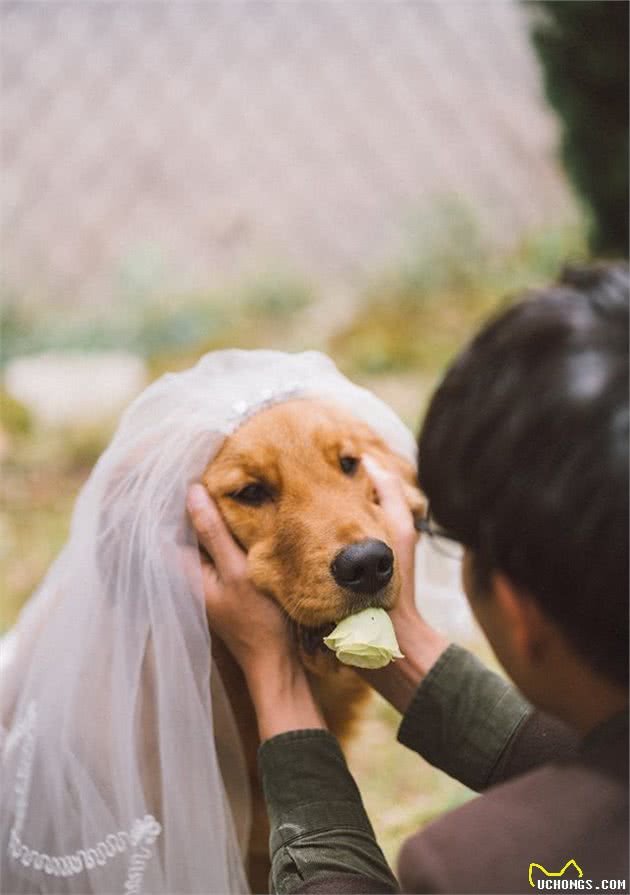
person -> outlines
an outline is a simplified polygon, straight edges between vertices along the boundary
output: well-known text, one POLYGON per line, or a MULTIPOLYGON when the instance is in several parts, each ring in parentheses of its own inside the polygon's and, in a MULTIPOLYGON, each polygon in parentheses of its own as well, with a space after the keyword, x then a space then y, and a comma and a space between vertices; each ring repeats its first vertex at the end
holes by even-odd
POLYGON ((463 892, 528 892, 541 874, 546 888, 626 888, 628 876, 628 270, 612 263, 568 270, 557 284, 526 296, 490 321, 452 363, 432 399, 419 438, 419 481, 429 501, 424 536, 453 540, 464 546, 463 583, 470 607, 513 685, 484 667, 479 660, 432 629, 415 605, 413 563, 417 536, 398 481, 367 457, 362 458, 395 535, 395 552, 402 574, 402 592, 391 617, 404 657, 381 670, 359 672, 402 713, 398 740, 482 795, 447 814, 406 840, 399 856, 397 877, 386 863, 338 743, 327 730, 278 607, 248 583, 246 557, 233 540, 204 488, 193 484, 186 503, 199 540, 214 562, 204 566, 204 592, 211 629, 223 639, 243 669, 256 711, 260 736, 259 765, 271 826, 271 891, 282 893, 463 892))

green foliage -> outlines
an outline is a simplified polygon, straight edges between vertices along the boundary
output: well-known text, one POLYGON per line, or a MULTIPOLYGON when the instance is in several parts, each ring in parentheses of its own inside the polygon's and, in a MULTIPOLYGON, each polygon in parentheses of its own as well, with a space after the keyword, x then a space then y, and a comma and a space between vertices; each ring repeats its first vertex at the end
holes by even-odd
POLYGON ((146 292, 131 286, 126 277, 124 287, 110 306, 102 310, 88 310, 64 314, 26 306, 16 300, 4 302, 0 311, 0 365, 4 365, 11 357, 50 350, 127 350, 153 361, 162 357, 175 358, 240 341, 236 333, 246 331, 249 324, 285 320, 308 304, 312 297, 311 291, 297 279, 279 275, 268 276, 213 294, 178 295, 168 300, 159 301, 146 292))
POLYGON ((438 296, 448 292, 467 289, 481 278, 488 266, 492 251, 483 234, 473 207, 458 197, 447 195, 435 200, 427 210, 417 216, 410 228, 410 237, 407 242, 407 250, 398 263, 392 277, 401 298, 407 295, 415 306, 419 301, 430 303, 438 296))
POLYGON ((586 248, 583 232, 577 227, 539 233, 525 239, 507 254, 497 254, 485 240, 473 214, 468 207, 449 199, 432 208, 417 221, 406 255, 394 269, 377 278, 371 285, 353 320, 332 339, 332 354, 349 374, 385 374, 416 370, 433 375, 441 370, 484 318, 494 311, 506 297, 554 278, 566 261, 584 259, 586 248))
POLYGON ((3 333, 0 363, 5 364, 11 357, 49 350, 126 350, 148 357, 161 351, 183 345, 217 332, 225 325, 225 312, 213 303, 200 301, 193 304, 185 304, 173 310, 165 310, 159 307, 122 305, 118 308, 109 308, 106 317, 103 313, 59 314, 51 315, 45 312, 38 315, 26 312, 15 306, 5 306, 0 321, 3 333))
POLYGON ((2 388, 0 388, 0 426, 3 430, 11 435, 21 435, 26 434, 31 431, 32 423, 28 410, 18 401, 11 396, 2 388))
POLYGON ((535 0, 543 13, 534 25, 532 37, 542 63, 548 99, 559 115, 563 123, 562 155, 567 171, 577 190, 592 210, 592 225, 589 242, 593 254, 627 257, 629 235, 628 212, 628 3, 603 0, 535 0))
POLYGON ((61 467, 73 473, 82 470, 90 470, 106 447, 111 437, 113 426, 105 423, 70 427, 59 433, 59 439, 62 445, 60 463, 61 467))
POLYGON ((313 293, 309 286, 299 279, 280 274, 269 274, 241 287, 239 298, 244 312, 269 319, 277 319, 289 316, 307 306, 313 300, 313 293))

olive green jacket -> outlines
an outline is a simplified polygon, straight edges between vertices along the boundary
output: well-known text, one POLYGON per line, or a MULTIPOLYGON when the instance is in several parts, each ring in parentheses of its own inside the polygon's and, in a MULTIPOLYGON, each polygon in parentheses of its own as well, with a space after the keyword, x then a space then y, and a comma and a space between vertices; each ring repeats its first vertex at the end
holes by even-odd
MULTIPOLYGON (((259 748, 259 767, 271 825, 270 850, 272 864, 269 885, 273 893, 337 892, 342 893, 399 892, 399 884, 376 841, 359 792, 335 738, 327 730, 309 729, 284 733, 266 740, 259 748)), ((487 668, 468 651, 451 644, 424 678, 400 724, 397 740, 476 792, 519 775, 561 754, 569 756, 575 751, 576 739, 563 725, 534 711, 510 684, 487 668)))

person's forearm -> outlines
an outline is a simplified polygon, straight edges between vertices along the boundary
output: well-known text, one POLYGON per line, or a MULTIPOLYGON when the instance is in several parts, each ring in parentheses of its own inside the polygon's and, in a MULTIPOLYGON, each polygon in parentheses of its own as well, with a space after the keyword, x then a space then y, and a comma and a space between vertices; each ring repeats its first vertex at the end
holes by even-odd
POLYGON ((395 708, 404 715, 419 685, 440 656, 449 645, 449 641, 431 627, 417 613, 410 613, 406 617, 396 620, 396 631, 400 649, 405 657, 392 662, 384 668, 376 670, 358 669, 360 675, 395 708))
POLYGON ((263 668, 259 665, 245 672, 248 685, 257 716, 259 736, 262 742, 278 734, 293 730, 310 729, 325 729, 326 725, 312 694, 303 666, 289 658, 279 657, 268 661, 263 668))
POLYGON ((257 717, 260 740, 259 767, 270 824, 271 883, 273 892, 361 892, 393 893, 398 890, 397 883, 376 841, 357 789, 337 743, 328 731, 314 698, 303 667, 290 657, 267 658, 244 670, 257 717))
MULTIPOLYGON (((260 663, 253 667, 244 669, 253 703, 256 711, 261 741, 277 734, 292 730, 310 728, 326 728, 325 722, 314 699, 303 668, 299 663, 289 657, 273 657, 265 660, 264 668, 260 663)), ((379 670, 356 669, 361 676, 399 711, 404 714, 422 680, 449 645, 449 641, 431 627, 416 613, 410 613, 396 623, 398 642, 404 657, 379 670)))
POLYGON ((420 754, 423 758, 476 791, 501 782, 553 758, 569 757, 577 740, 558 722, 536 713, 511 684, 487 668, 470 652, 451 644, 431 667, 407 709, 398 732, 399 741, 420 754))

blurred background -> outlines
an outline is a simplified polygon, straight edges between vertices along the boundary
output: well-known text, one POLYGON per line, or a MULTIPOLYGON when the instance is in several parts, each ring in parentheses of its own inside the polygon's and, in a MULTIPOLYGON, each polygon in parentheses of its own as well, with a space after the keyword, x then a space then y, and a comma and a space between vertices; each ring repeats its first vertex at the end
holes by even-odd
MULTIPOLYGON (((2 269, 0 274, 2 507, 0 518, 1 631, 7 629, 64 542, 75 496, 111 435, 120 411, 153 377, 192 365, 204 351, 225 347, 317 348, 330 354, 346 374, 380 394, 416 429, 429 393, 447 363, 483 318, 520 290, 546 283, 567 261, 628 254, 627 2, 514 2, 507 0, 220 2, 57 2, 4 2, 1 14, 2 269)), ((397 715, 375 699, 349 755, 379 837, 391 861, 404 834, 472 795, 394 743, 397 715)))

